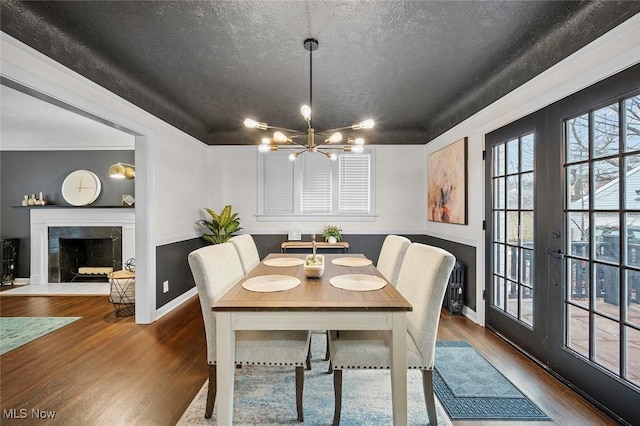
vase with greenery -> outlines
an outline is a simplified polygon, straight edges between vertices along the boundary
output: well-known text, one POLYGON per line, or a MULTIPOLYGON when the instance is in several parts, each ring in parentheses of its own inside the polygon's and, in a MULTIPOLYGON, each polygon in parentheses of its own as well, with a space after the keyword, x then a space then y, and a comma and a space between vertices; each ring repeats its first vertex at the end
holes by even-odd
POLYGON ((232 206, 227 204, 219 215, 214 211, 212 209, 206 208, 205 209, 211 217, 210 221, 202 219, 203 220, 198 221, 199 224, 206 227, 212 233, 204 234, 201 237, 211 244, 218 244, 226 242, 232 237, 234 233, 243 229, 240 225, 240 220, 237 216, 237 213, 232 213, 232 206))
POLYGON ((339 226, 335 225, 326 225, 323 230, 323 236, 327 242, 334 243, 342 240, 342 233, 341 235, 342 230, 339 226))

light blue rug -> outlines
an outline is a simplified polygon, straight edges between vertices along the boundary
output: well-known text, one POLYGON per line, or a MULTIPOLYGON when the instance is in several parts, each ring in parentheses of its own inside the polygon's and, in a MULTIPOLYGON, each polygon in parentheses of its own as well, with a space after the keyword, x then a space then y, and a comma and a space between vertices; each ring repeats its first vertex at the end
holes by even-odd
MULTIPOLYGON (((331 425, 333 418, 334 405, 333 374, 327 374, 328 362, 323 360, 325 352, 325 338, 323 334, 314 334, 312 338, 312 370, 305 372, 303 404, 304 408, 304 423, 297 423, 295 397, 295 374, 293 368, 277 367, 245 366, 235 370, 234 409, 233 425, 331 425)), ((343 397, 341 417, 341 425, 392 425, 391 383, 389 370, 372 370, 352 371, 348 370, 343 372, 343 397)), ((428 424, 420 371, 410 370, 408 374, 408 424, 414 426, 428 424)), ((177 425, 216 425, 216 409, 211 419, 204 419, 207 388, 207 381, 181 418, 177 425)), ((437 421, 440 426, 452 426, 451 422, 436 398, 437 421)))
POLYGON ((436 358, 434 376, 434 392, 440 400, 449 416, 453 419, 478 420, 552 420, 531 401, 466 341, 438 341, 436 347, 436 358))
POLYGON ((65 326, 81 318, 82 317, 0 317, 0 355, 1 355, 65 326))

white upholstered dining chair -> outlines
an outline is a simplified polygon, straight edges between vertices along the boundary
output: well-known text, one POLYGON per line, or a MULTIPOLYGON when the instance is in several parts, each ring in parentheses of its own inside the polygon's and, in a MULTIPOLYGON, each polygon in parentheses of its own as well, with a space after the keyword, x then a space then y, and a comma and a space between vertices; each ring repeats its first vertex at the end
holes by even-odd
POLYGON ((396 235, 388 235, 385 239, 382 246, 376 267, 392 285, 396 285, 400 269, 406 252, 411 243, 409 239, 405 237, 396 235))
POLYGON ((260 263, 260 259, 256 244, 253 238, 250 234, 242 234, 231 237, 229 240, 233 245, 237 251, 239 257, 245 274, 252 270, 254 267, 260 263))
MULTIPOLYGON (((203 314, 207 346, 207 356, 209 367, 209 379, 205 418, 211 418, 216 396, 216 315, 212 310, 213 303, 244 276, 239 257, 232 243, 224 243, 204 247, 189 253, 188 260, 197 288, 203 314)), ((310 365, 308 351, 311 332, 303 331, 236 331, 235 364, 288 365, 295 366, 297 419, 303 422, 303 406, 302 399, 304 380, 304 367, 310 365)))
MULTIPOLYGON (((446 250, 418 243, 412 243, 406 253, 398 278, 397 289, 412 304, 413 310, 407 313, 407 368, 421 370, 426 407, 430 425, 435 426, 437 422, 432 377, 435 355, 435 344, 441 306, 447 284, 455 262, 455 257, 446 250)), ((339 425, 341 412, 342 390, 342 371, 346 369, 388 369, 390 365, 390 333, 386 331, 355 331, 341 330, 339 334, 331 333, 330 351, 334 377, 335 407, 333 425, 339 425)))

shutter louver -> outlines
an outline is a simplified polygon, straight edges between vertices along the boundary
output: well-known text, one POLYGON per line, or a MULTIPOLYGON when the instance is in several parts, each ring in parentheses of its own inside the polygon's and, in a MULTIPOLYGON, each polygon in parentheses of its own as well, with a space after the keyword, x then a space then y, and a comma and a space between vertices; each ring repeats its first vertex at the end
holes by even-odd
POLYGON ((368 153, 358 154, 344 154, 339 156, 339 213, 369 213, 370 209, 370 156, 368 153))

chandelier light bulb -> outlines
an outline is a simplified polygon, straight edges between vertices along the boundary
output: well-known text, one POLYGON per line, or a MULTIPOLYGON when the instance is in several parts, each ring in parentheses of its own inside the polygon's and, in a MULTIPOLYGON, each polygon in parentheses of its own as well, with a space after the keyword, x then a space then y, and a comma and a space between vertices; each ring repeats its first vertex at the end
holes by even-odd
POLYGON ((291 153, 288 158, 291 161, 295 161, 298 155, 296 154, 298 153, 291 153))
POLYGON ((263 138, 262 137, 261 144, 264 145, 270 145, 271 141, 270 138, 265 138, 267 137, 263 138))
POLYGON ((364 138, 357 138, 354 140, 354 144, 357 145, 364 145, 365 141, 364 138))
POLYGON ((270 151, 270 146, 266 144, 262 144, 258 146, 259 153, 260 152, 265 153, 270 151))
POLYGON ((336 153, 331 153, 329 156, 330 160, 332 161, 336 161, 338 157, 336 153))
POLYGON ((256 128, 262 130, 266 130, 268 126, 267 123, 258 122, 258 121, 248 118, 244 120, 244 123, 245 127, 250 128, 256 128))
POLYGON ((362 145, 355 145, 351 147, 351 152, 356 153, 362 153, 364 150, 364 146, 362 145))
POLYGON ((301 108, 301 113, 305 120, 308 121, 311 119, 311 108, 307 105, 303 105, 301 108))
POLYGON ((285 142, 287 141, 287 137, 282 132, 278 131, 276 132, 275 132, 273 136, 275 141, 280 143, 285 142))
POLYGON ((341 141, 342 141, 342 136, 340 132, 335 132, 329 137, 328 142, 331 143, 337 143, 341 141))

